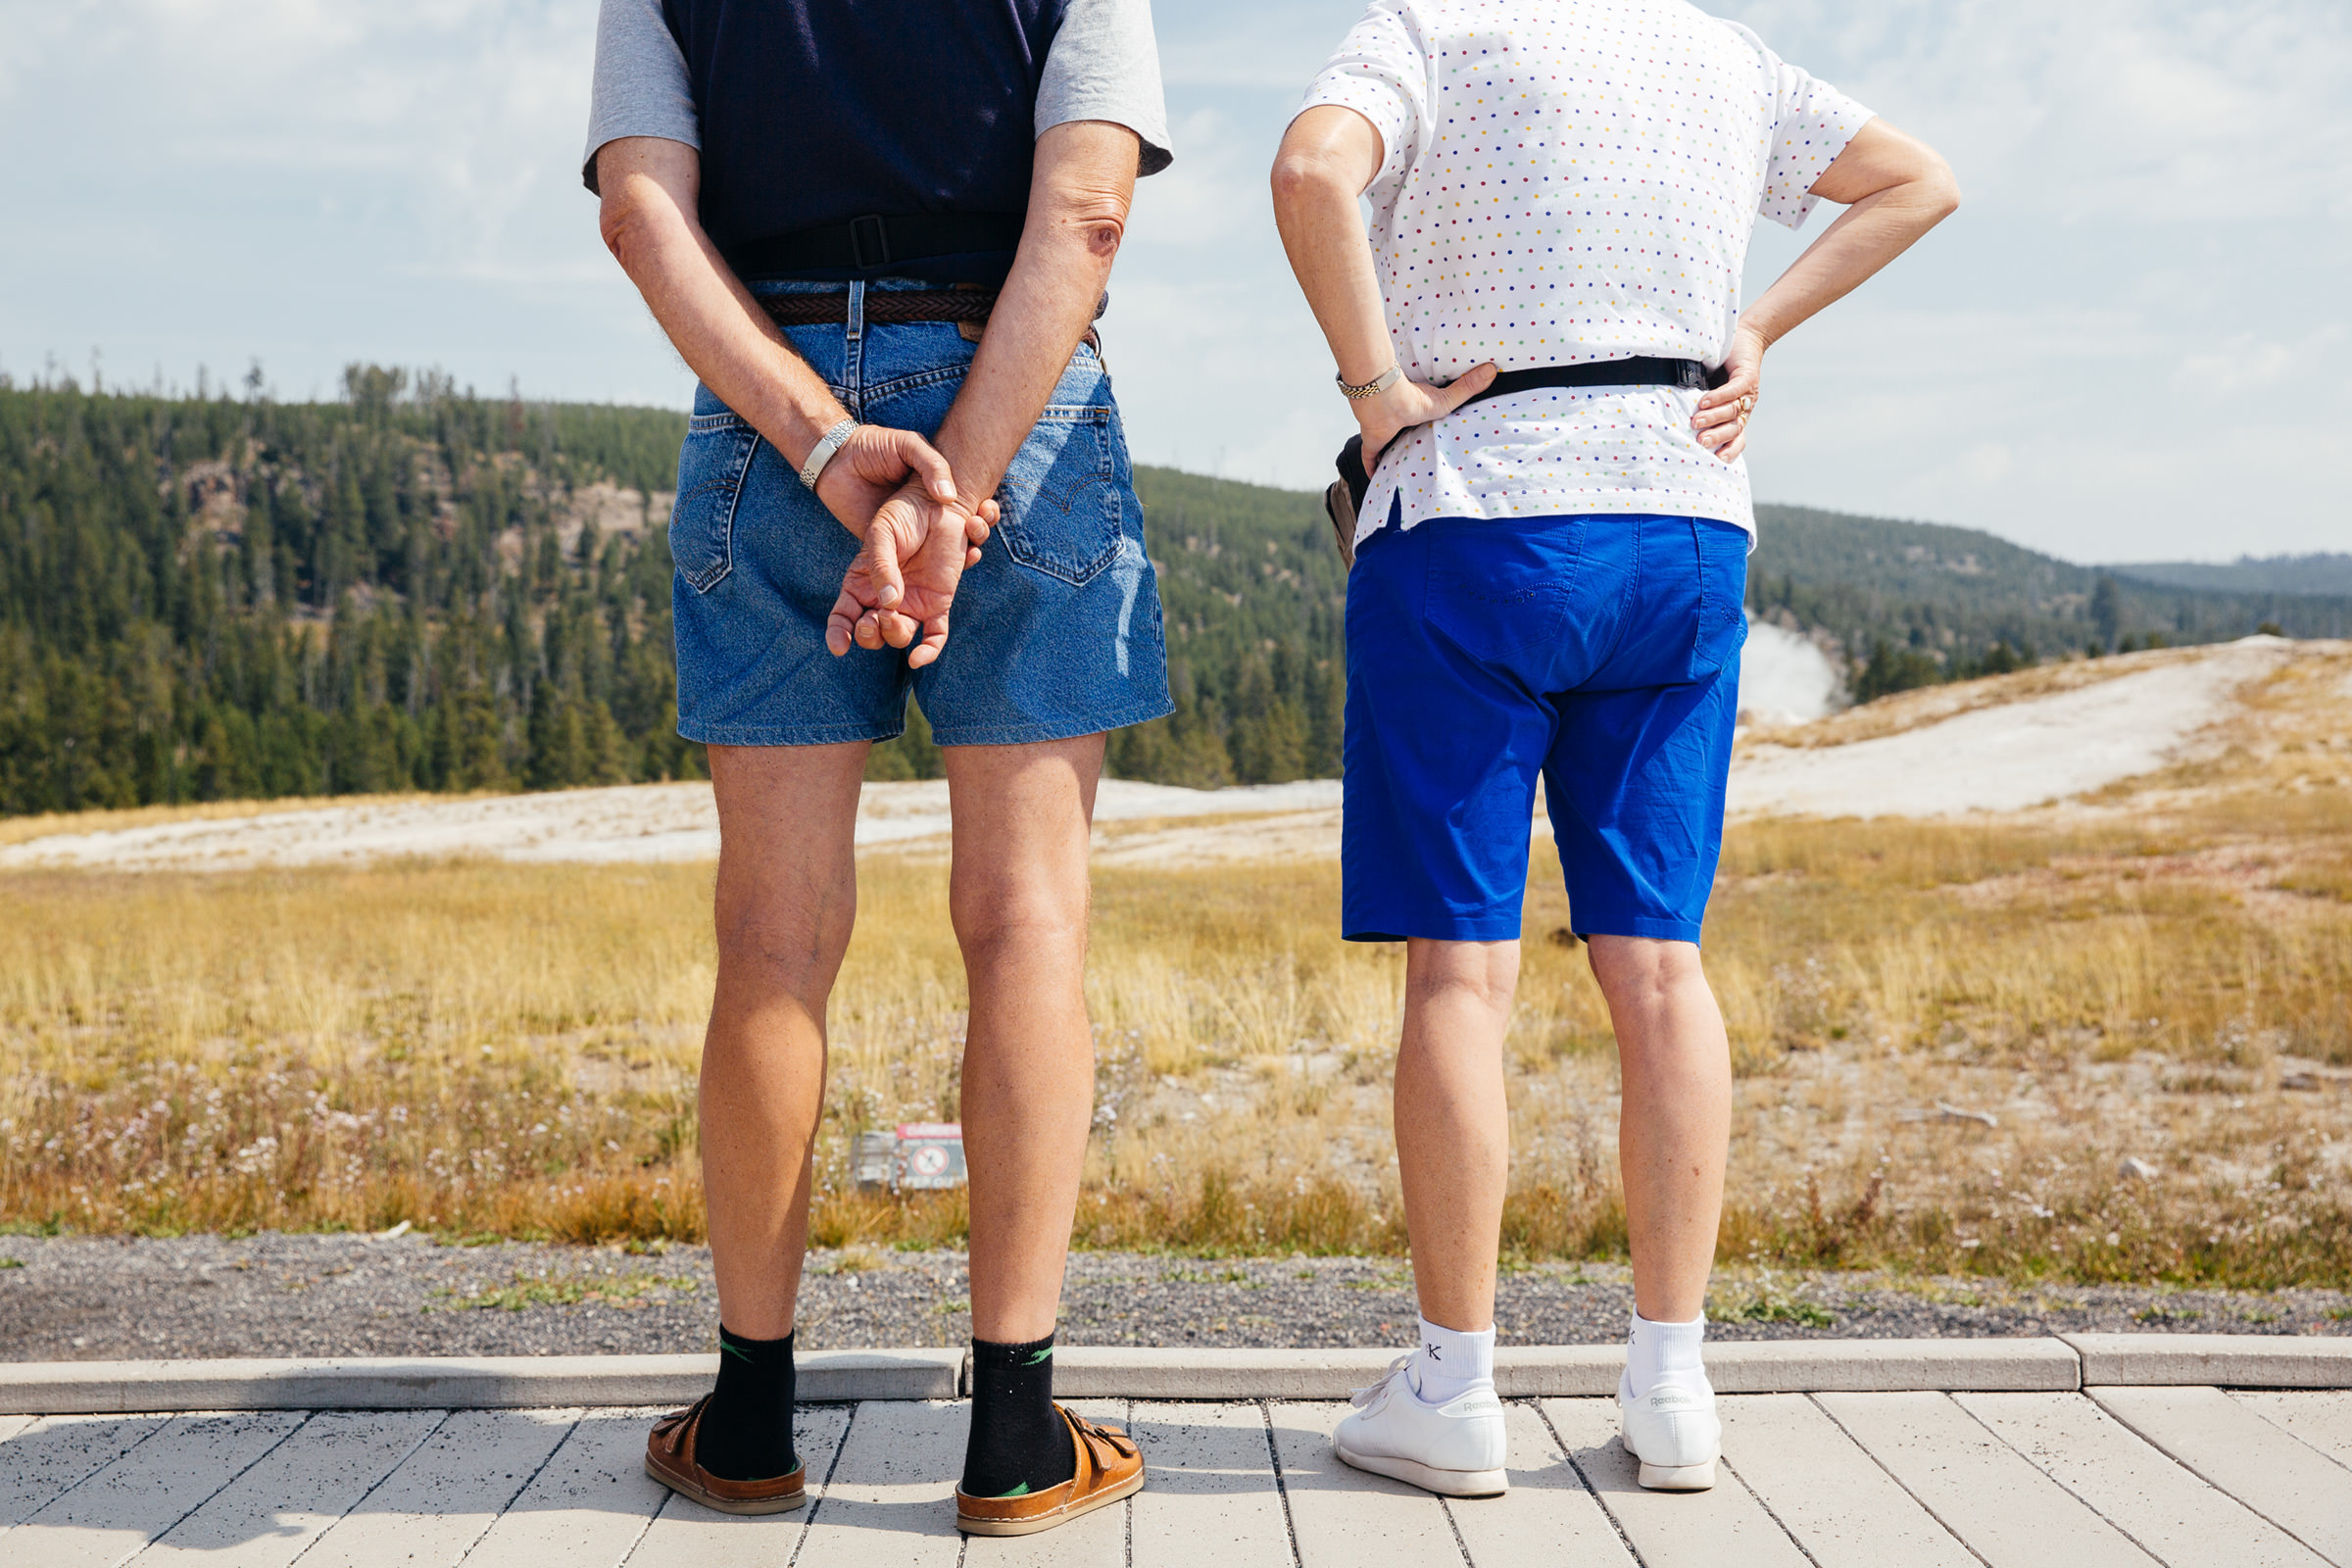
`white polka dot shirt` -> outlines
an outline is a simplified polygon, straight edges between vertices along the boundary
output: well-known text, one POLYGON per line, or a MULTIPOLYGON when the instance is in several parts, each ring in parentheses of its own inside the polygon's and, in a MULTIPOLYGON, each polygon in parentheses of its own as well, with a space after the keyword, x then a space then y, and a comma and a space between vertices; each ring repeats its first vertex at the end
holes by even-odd
MULTIPOLYGON (((1374 0, 1309 91, 1304 106, 1335 104, 1360 112, 1384 136, 1387 159, 1369 191, 1375 256, 1397 360, 1414 380, 1446 381, 1491 360, 1507 370, 1651 355, 1720 365, 1739 313, 1741 268, 1757 215, 1799 227, 1817 201, 1808 190, 1872 115, 1854 101, 1777 58, 1753 32, 1677 0, 1374 0)), ((1400 495, 1402 521, 1633 512, 1709 517, 1754 529, 1745 462, 1726 464, 1698 442, 1690 423, 1698 393, 1654 388, 1537 390, 1490 400, 1400 437, 1380 466, 1359 520, 1359 539, 1377 530, 1400 495)))

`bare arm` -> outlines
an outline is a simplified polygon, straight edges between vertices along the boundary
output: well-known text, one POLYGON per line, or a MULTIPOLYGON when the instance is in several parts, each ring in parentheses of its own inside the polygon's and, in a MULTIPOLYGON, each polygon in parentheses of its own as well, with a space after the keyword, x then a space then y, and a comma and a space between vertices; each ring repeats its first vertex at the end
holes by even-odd
POLYGON ((1871 120, 1811 187, 1813 193, 1848 208, 1740 318, 1725 362, 1731 379, 1701 399, 1693 422, 1701 441, 1729 463, 1744 451, 1746 423, 1740 401, 1757 395, 1764 352, 1797 326, 1868 280, 1952 213, 1960 205, 1957 182, 1947 164, 1931 148, 1879 120, 1871 120))
MULTIPOLYGON (((719 254, 699 223, 700 154, 683 143, 657 137, 627 137, 608 143, 597 154, 602 235, 688 367, 797 469, 826 433, 849 415, 820 377, 793 349, 719 254)), ((852 532, 862 534, 876 511, 912 471, 930 486, 935 498, 952 501, 956 494, 948 465, 933 448, 911 432, 867 425, 832 459, 819 481, 818 497, 852 532)))
MULTIPOLYGON (((961 497, 994 497, 1012 459, 1029 436, 1095 315, 1124 233, 1140 159, 1141 139, 1123 124, 1077 121, 1054 127, 1038 139, 1023 236, 966 379, 935 439, 961 497)), ((936 657, 947 636, 948 612, 967 555, 949 547, 934 506, 909 490, 886 504, 844 586, 827 630, 831 649, 904 647, 923 636, 908 662, 918 666, 936 657)))
POLYGON ((1014 264, 991 316, 970 371, 935 442, 955 470, 959 494, 993 496, 1013 457, 1025 442, 1094 318, 1124 235, 1139 166, 1141 139, 1126 126, 1101 122, 1076 122, 1050 128, 1037 142, 1025 225, 1014 264))
MULTIPOLYGON (((1271 174, 1276 219, 1293 270, 1333 352, 1339 371, 1353 385, 1369 384, 1396 363, 1373 258, 1358 200, 1386 160, 1383 139, 1373 123, 1351 109, 1322 104, 1300 113, 1287 130, 1271 174)), ((1492 382, 1496 368, 1490 364, 1468 372, 1443 388, 1401 380, 1377 397, 1350 401, 1361 430, 1367 468, 1399 431, 1446 415, 1492 382)))

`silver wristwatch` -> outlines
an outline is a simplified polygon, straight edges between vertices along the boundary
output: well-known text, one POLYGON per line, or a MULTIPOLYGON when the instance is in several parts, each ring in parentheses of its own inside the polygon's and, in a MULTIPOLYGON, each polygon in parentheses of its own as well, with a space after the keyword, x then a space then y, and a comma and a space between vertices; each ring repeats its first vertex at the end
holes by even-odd
POLYGON ((800 472, 800 479, 808 489, 813 492, 825 467, 861 425, 856 418, 845 418, 830 429, 811 450, 800 472))
POLYGON ((1335 372, 1335 380, 1345 396, 1351 400, 1358 401, 1375 397, 1388 390, 1403 378, 1401 365, 1393 364, 1386 371, 1372 381, 1361 385, 1351 385, 1347 381, 1343 372, 1335 372))

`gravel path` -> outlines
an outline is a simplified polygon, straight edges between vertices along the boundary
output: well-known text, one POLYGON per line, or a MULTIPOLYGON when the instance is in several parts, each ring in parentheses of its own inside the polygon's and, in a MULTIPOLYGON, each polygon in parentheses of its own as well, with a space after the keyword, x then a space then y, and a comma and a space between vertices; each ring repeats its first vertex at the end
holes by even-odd
MULTIPOLYGON (((0 1237, 0 1360, 176 1357, 671 1352, 711 1347, 716 1304, 706 1249, 679 1247, 655 1254, 537 1245, 442 1246, 420 1237, 265 1235, 240 1240, 0 1237)), ((2352 1292, 2297 1291, 2263 1294, 2109 1287, 2015 1289, 1968 1279, 1894 1283, 1868 1275, 1730 1276, 1717 1283, 1715 1338, 1999 1337, 2095 1329, 2290 1334, 2352 1334, 2352 1292)), ((1400 1260, 1354 1258, 1207 1260, 1145 1254, 1076 1253, 1071 1260, 1061 1333, 1069 1345, 1406 1346, 1416 1319, 1408 1272, 1400 1260)), ((801 1342, 809 1348, 961 1345, 969 1335, 968 1289, 961 1253, 813 1253, 801 1299, 801 1342)), ((1620 1338, 1632 1298, 1626 1270, 1608 1265, 1546 1265, 1504 1275, 1497 1314, 1505 1344, 1611 1343, 1620 1338)))

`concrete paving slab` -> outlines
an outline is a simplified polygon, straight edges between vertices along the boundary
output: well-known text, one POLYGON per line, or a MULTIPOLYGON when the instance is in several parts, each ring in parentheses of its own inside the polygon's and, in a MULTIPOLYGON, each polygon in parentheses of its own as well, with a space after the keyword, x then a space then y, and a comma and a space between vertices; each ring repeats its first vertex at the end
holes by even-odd
POLYGON ((2216 1388, 2098 1388, 2089 1392, 2103 1409, 2172 1457, 2337 1565, 2352 1565, 2352 1479, 2340 1465, 2216 1388))
POLYGON ((2233 1401, 2254 1410, 2307 1444, 2352 1469, 2352 1392, 2319 1391, 2276 1392, 2237 1391, 2230 1395, 2233 1401))
POLYGON ((67 1491, 109 1465, 167 1424, 163 1416, 124 1418, 66 1416, 39 1420, 10 1438, 0 1451, 0 1534, 34 1514, 67 1491))
POLYGON ((1948 1529, 1991 1568, 2146 1568, 2153 1560, 2115 1527, 1984 1427, 1948 1396, 1931 1393, 1836 1393, 1817 1396, 1815 1401, 1948 1529))
MULTIPOLYGON (((0 1413, 163 1412, 193 1410, 435 1408, 462 1409, 684 1404, 708 1391, 715 1376, 715 1355, 328 1358, 324 1359, 233 1358, 213 1360, 24 1363, 0 1365, 0 1413)), ((920 1349, 814 1351, 799 1359, 799 1396, 807 1402, 953 1397, 959 1394, 965 1351, 920 1349)))
MULTIPOLYGON (((2003 1340, 1916 1339, 1912 1340, 1727 1342, 1707 1346, 1703 1354, 1710 1381, 1719 1394, 1911 1391, 2073 1391, 2081 1386, 2080 1362, 2071 1348, 2051 1338, 2003 1340)), ((1614 1394, 1614 1377, 1605 1393, 1614 1394)))
POLYGON ((1662 1565, 1739 1564, 1740 1568, 1805 1568, 1805 1557, 1736 1476, 1725 1473, 1711 1492, 1671 1494, 1645 1491, 1638 1483, 1638 1464, 1622 1447, 1614 1399, 1545 1399, 1540 1408, 1575 1465, 1643 1563, 1662 1565))
POLYGON ((967 1411, 956 1403, 932 1402, 870 1402, 858 1406, 825 1494, 813 1506, 795 1568, 956 1568, 961 1557, 961 1539, 956 1529, 953 1491, 961 1470, 968 1429, 967 1411))
POLYGON ((1125 1397, 1149 1400, 1344 1399, 1355 1389, 1377 1382, 1397 1351, 1385 1349, 1251 1349, 1176 1348, 1056 1347, 1054 1382, 1057 1397, 1125 1397))
MULTIPOLYGON (((807 1508, 786 1515, 743 1516, 720 1513, 673 1492, 627 1560, 635 1568, 770 1568, 790 1562, 808 1523, 807 1508)), ((853 1417, 850 1407, 821 1406, 797 1412, 795 1446, 806 1470, 812 1503, 819 1494, 853 1417)))
POLYGON ((1271 1404, 1269 1416, 1301 1568, 1431 1568, 1464 1561, 1451 1525, 1437 1496, 1403 1484, 1358 1471, 1343 1463, 1330 1446, 1329 1434, 1348 1406, 1329 1402, 1271 1404))
POLYGON ((1294 1561, 1288 1519, 1276 1481, 1266 1414, 1256 1403, 1137 1403, 1132 1410, 1133 1429, 1143 1446, 1150 1472, 1146 1489, 1133 1499, 1131 1517, 1132 1568, 1290 1568, 1294 1561))
MULTIPOLYGON (((1131 1498, 1032 1536, 1011 1538, 970 1537, 965 1543, 964 1568, 1101 1568, 1127 1561, 1131 1498)), ((1079 1415, 1102 1424, 1126 1428, 1131 1421, 1126 1400, 1066 1399, 1062 1401, 1079 1415)))
POLYGON ((2080 1395, 1971 1394, 1954 1396, 1971 1414, 2154 1556, 2175 1568, 2200 1568, 2220 1562, 2234 1568, 2324 1568, 2324 1559, 2228 1494, 2202 1482, 2080 1395))
POLYGON ((487 1568, 516 1568, 520 1565, 559 1565, 563 1568, 619 1568, 670 1494, 643 1472, 645 1435, 659 1408, 587 1411, 464 1560, 487 1568))
POLYGON ((1569 1397, 1613 1396, 1624 1365, 1625 1353, 1622 1345, 1551 1347, 1500 1347, 1495 1350, 1495 1377, 1497 1393, 1505 1398, 1569 1397))
POLYGON ((455 1568, 535 1475, 584 1413, 579 1408, 531 1410, 458 1411, 449 1415, 390 1475, 321 1536, 302 1559, 302 1568, 455 1568))
POLYGON ((1510 1491, 1499 1498, 1448 1499, 1446 1505, 1469 1560, 1481 1568, 1509 1568, 1538 1562, 1563 1562, 1589 1568, 1615 1565, 1632 1568, 1634 1560, 1611 1521, 1569 1459, 1563 1446, 1534 1406, 1518 1402, 1505 1407, 1510 1491))
POLYGON ((328 1412, 318 1414, 185 1518, 135 1559, 142 1568, 285 1568, 401 1463, 443 1421, 444 1411, 328 1412))
POLYGON ((2059 1336, 2082 1357, 2082 1386, 2215 1386, 2219 1387, 2352 1389, 2352 1338, 2163 1334, 2074 1334, 2059 1336))
POLYGON ((0 1540, 7 1560, 48 1568, 115 1568, 175 1525, 299 1427, 305 1417, 291 1412, 212 1416, 180 1416, 103 1470, 62 1495, 0 1540))
POLYGON ((9 1439, 13 1438, 32 1425, 39 1417, 28 1414, 0 1416, 0 1445, 4 1445, 9 1439))
MULTIPOLYGON (((1711 1379, 1720 1393, 1905 1390, 2071 1390, 2080 1386, 2079 1357, 2056 1339, 1994 1340, 1918 1340, 1735 1342, 1709 1345, 1704 1352, 1711 1379)), ((1160 1399, 1336 1399, 1379 1381, 1398 1349, 1250 1349, 1070 1347, 1056 1351, 1056 1391, 1068 1396, 1160 1399)), ((1496 1390, 1504 1398, 1613 1396, 1624 1351, 1613 1346, 1505 1347, 1496 1350, 1496 1390)))
POLYGON ((1796 1541, 1818 1568, 1972 1568, 1978 1559, 1810 1398, 1799 1393, 1728 1396, 1719 1400, 1728 1465, 1796 1541))

